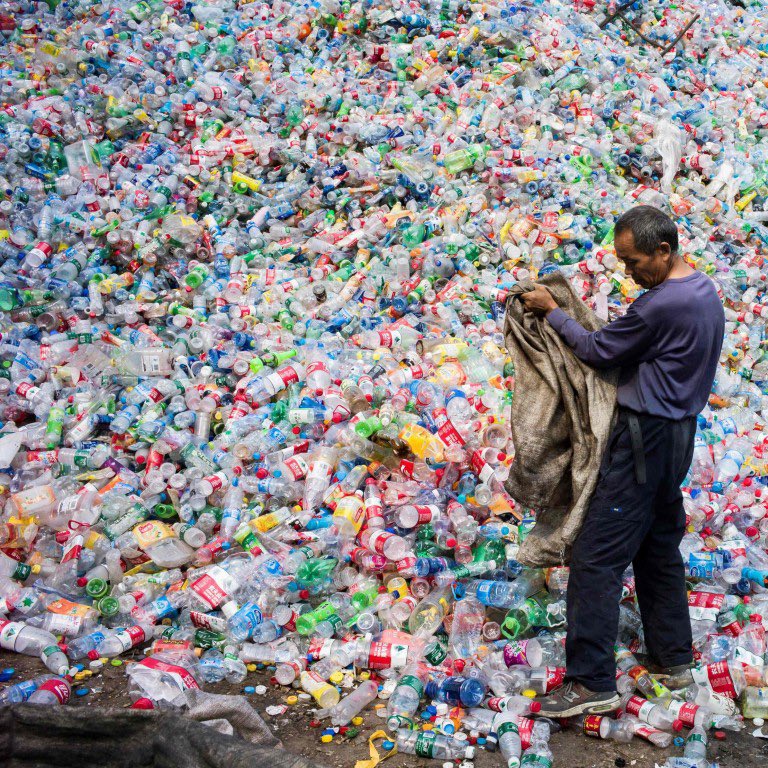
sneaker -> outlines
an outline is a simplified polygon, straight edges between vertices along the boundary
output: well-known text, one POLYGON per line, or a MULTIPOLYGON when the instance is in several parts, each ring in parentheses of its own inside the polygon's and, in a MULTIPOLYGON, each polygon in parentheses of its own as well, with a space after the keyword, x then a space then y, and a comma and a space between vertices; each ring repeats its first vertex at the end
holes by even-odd
POLYGON ((689 663, 672 666, 664 666, 652 662, 648 664, 647 669, 652 675, 660 680, 663 678, 675 677, 683 674, 694 667, 693 662, 689 663))
POLYGON ((541 707, 537 715, 554 719, 572 717, 583 714, 604 714, 617 710, 620 705, 620 698, 616 692, 594 692, 577 682, 570 681, 557 691, 547 696, 535 699, 540 703, 541 707))

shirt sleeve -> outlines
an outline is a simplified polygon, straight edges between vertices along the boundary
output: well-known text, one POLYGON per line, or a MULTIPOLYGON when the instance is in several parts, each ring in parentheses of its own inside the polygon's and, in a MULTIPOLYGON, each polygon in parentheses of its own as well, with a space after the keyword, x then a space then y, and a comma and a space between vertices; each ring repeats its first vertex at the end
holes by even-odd
POLYGON ((631 306, 625 315, 615 320, 596 332, 590 332, 560 308, 551 311, 547 316, 547 321, 566 342, 580 360, 596 368, 606 368, 640 362, 653 340, 653 331, 631 306))

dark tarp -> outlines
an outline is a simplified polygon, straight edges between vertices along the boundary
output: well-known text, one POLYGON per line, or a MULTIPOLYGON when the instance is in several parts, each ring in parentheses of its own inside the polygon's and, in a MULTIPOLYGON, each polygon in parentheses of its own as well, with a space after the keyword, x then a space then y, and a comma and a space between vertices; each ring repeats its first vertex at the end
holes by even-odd
POLYGON ((278 741, 271 736, 271 744, 255 744, 236 736, 223 735, 213 728, 172 712, 153 710, 99 709, 21 705, 0 710, 0 766, 11 768, 223 768, 315 768, 313 763, 273 745, 278 741))

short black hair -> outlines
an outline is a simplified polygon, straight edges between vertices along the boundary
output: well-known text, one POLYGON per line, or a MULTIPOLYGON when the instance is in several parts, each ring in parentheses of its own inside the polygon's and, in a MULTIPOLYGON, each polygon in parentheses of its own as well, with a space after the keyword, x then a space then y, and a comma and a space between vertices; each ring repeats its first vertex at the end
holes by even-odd
POLYGON ((633 208, 622 215, 615 224, 614 231, 615 236, 626 230, 632 231, 635 247, 643 253, 653 254, 663 241, 668 243, 673 254, 677 253, 679 245, 677 228, 675 222, 668 216, 660 210, 650 205, 641 205, 633 208))

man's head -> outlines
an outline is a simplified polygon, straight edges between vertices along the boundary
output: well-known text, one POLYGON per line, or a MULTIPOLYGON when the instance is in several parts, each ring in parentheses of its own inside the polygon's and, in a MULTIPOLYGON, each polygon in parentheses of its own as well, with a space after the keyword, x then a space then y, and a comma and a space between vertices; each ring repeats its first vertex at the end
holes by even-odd
POLYGON ((624 262, 628 275, 643 288, 652 288, 665 280, 677 259, 678 243, 678 235, 675 223, 663 212, 651 206, 643 205, 631 209, 619 218, 614 229, 614 244, 617 257, 624 262))

